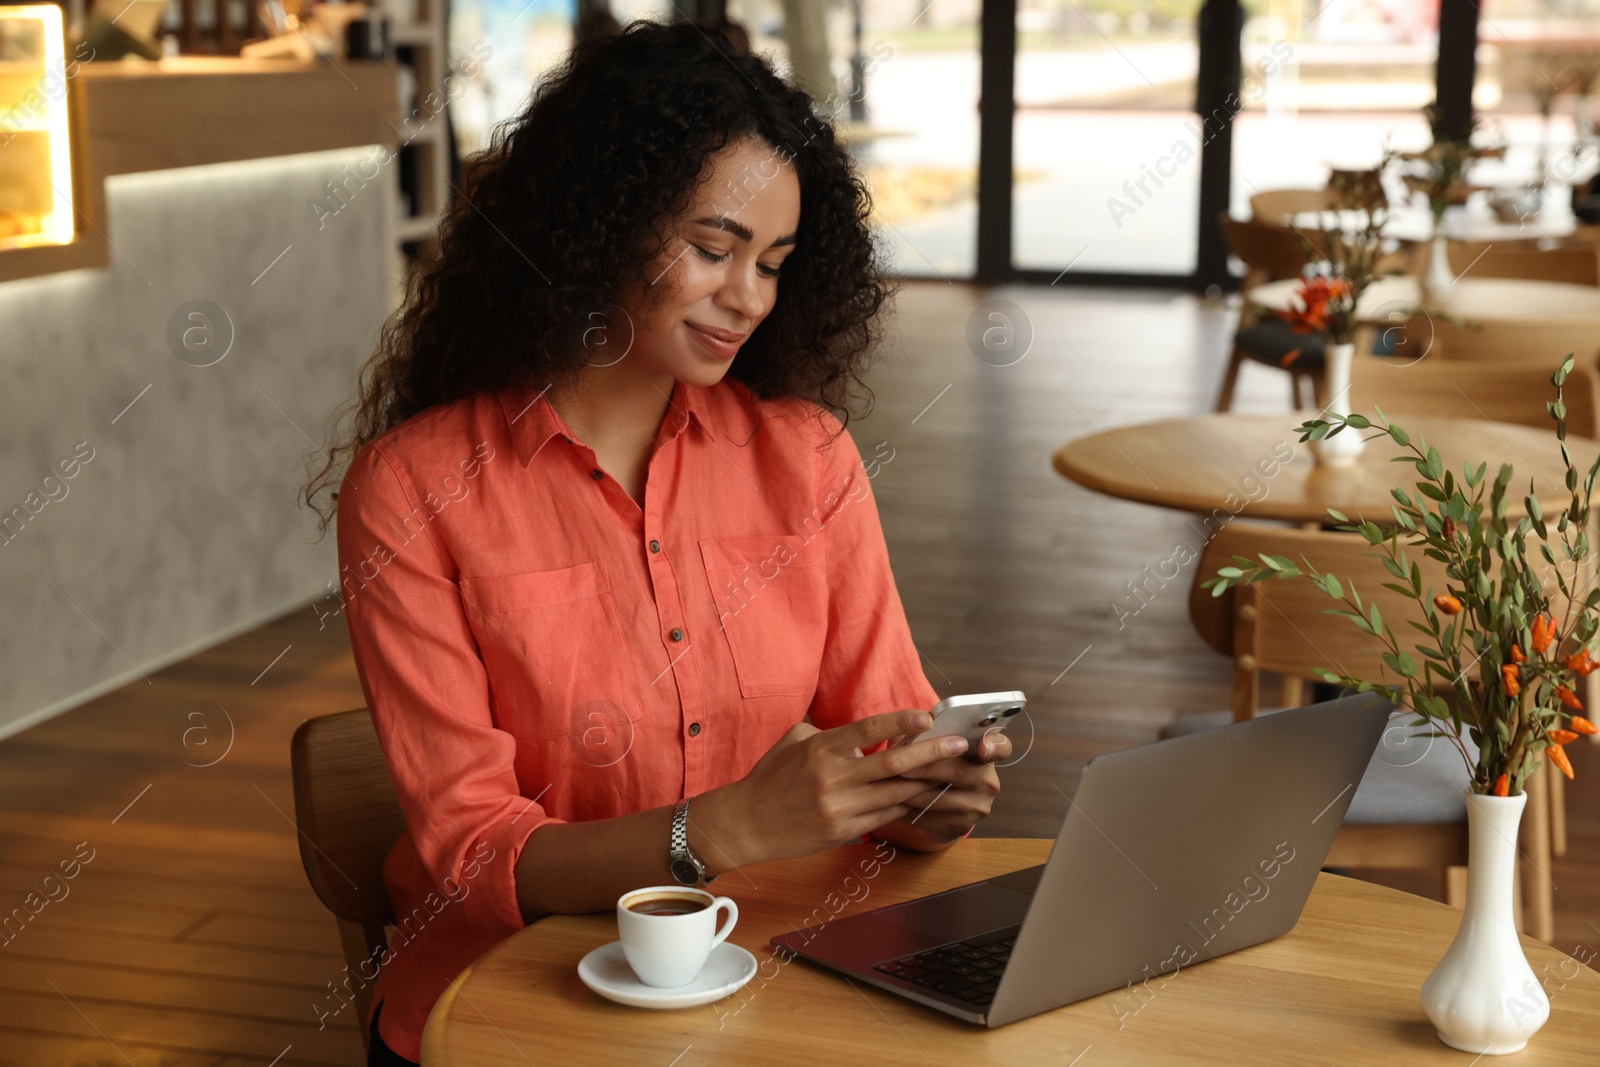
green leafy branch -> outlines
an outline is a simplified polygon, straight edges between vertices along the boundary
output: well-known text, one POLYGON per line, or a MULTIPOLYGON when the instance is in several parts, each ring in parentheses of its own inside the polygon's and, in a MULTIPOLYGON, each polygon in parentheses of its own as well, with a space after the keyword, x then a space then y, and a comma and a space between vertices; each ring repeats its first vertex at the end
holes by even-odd
POLYGON ((1513 524, 1508 517, 1514 471, 1508 463, 1488 482, 1486 464, 1465 464, 1459 476, 1446 468, 1436 448, 1387 420, 1375 406, 1375 416, 1328 414, 1297 427, 1302 443, 1374 428, 1371 439, 1387 437, 1401 452, 1393 461, 1412 464, 1418 476, 1413 492, 1394 488, 1390 520, 1386 525, 1328 510, 1336 529, 1361 535, 1394 581, 1382 586, 1418 604, 1421 618, 1404 621, 1425 638, 1406 647, 1373 602, 1363 603, 1354 583, 1282 556, 1238 557, 1202 584, 1216 597, 1241 584, 1304 577, 1342 606, 1327 609, 1382 643, 1381 660, 1398 681, 1359 679, 1342 670, 1317 669, 1318 678, 1363 692, 1379 691, 1416 714, 1410 725, 1453 742, 1467 764, 1475 791, 1519 793, 1543 751, 1570 777, 1570 766, 1560 746, 1579 732, 1592 732, 1574 692, 1575 680, 1596 668, 1589 656, 1596 633, 1600 593, 1589 557, 1590 502, 1600 465, 1598 458, 1581 479, 1568 449, 1562 386, 1575 362, 1570 354, 1551 378, 1557 398, 1546 407, 1556 425, 1571 503, 1551 519, 1544 514, 1531 482, 1521 502, 1524 514, 1513 524), (1425 581, 1416 553, 1442 564, 1447 586, 1438 592, 1425 581), (1462 738, 1469 738, 1479 752, 1475 760, 1462 738), (1572 719, 1569 731, 1559 728, 1564 713, 1572 719), (1546 582, 1551 573, 1559 596, 1553 596, 1546 582))

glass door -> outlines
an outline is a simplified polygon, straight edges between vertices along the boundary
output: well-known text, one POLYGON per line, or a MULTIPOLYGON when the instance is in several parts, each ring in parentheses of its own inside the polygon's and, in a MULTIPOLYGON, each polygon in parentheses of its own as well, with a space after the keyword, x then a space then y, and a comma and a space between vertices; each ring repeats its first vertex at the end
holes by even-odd
POLYGON ((458 155, 465 157, 486 147, 494 125, 521 112, 539 78, 570 51, 577 8, 576 0, 450 0, 448 33, 451 74, 458 84, 450 107, 458 155))
POLYGON ((1011 261, 1025 271, 1190 276, 1197 266, 1201 131, 1193 110, 1199 58, 1196 27, 1201 0, 1161 0, 1135 4, 1124 0, 1017 0, 1014 87, 1011 261))
POLYGON ((906 276, 966 278, 975 272, 979 72, 978 4, 900 0, 727 0, 726 14, 750 31, 753 51, 769 56, 779 72, 810 92, 851 150, 874 201, 873 224, 884 242, 891 271, 906 276))
POLYGON ((1421 109, 1435 97, 1439 0, 1244 0, 1247 17, 1243 39, 1242 111, 1236 117, 1230 210, 1237 218, 1251 217, 1250 197, 1277 189, 1325 189, 1331 169, 1366 170, 1378 165, 1386 145, 1401 150, 1425 149, 1431 138, 1421 109))

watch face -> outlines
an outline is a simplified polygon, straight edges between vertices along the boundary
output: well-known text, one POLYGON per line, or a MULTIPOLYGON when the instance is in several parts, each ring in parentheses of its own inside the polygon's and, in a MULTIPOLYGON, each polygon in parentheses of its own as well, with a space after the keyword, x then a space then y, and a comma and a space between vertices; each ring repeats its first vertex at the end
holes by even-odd
POLYGON ((671 871, 674 877, 680 884, 692 886, 698 883, 700 879, 700 873, 693 863, 685 859, 680 858, 671 860, 671 871))

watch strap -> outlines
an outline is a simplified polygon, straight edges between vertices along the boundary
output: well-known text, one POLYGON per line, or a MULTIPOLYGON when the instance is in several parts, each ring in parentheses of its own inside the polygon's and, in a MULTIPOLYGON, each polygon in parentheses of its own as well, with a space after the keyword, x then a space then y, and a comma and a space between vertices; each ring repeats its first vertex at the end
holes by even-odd
POLYGON ((693 797, 686 797, 675 804, 671 834, 669 860, 685 859, 698 871, 701 882, 709 884, 716 876, 707 876, 704 864, 689 847, 687 834, 688 826, 688 810, 693 797))

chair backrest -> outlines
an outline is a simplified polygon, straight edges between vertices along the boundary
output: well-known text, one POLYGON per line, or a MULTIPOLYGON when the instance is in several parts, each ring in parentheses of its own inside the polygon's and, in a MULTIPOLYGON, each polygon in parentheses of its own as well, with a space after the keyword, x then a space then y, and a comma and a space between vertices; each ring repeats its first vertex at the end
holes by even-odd
MULTIPOLYGON (((1218 529, 1201 554, 1190 594, 1190 615, 1197 631, 1206 644, 1234 660, 1233 710, 1236 722, 1253 717, 1259 705, 1259 672, 1265 670, 1300 678, 1313 678, 1318 667, 1373 681, 1398 681, 1382 660, 1383 643, 1359 631, 1351 620, 1327 612, 1340 604, 1305 578, 1275 579, 1239 586, 1217 598, 1200 584, 1231 564, 1235 555, 1256 559, 1263 553, 1287 557, 1299 563, 1307 559, 1321 571, 1334 573, 1347 587, 1353 582, 1364 604, 1376 603, 1384 620, 1397 634, 1414 635, 1405 619, 1425 620, 1417 603, 1382 586, 1395 580, 1385 571, 1375 548, 1358 535, 1333 531, 1293 529, 1239 520, 1218 529)), ((1425 590, 1430 584, 1437 595, 1447 588, 1442 566, 1413 548, 1406 555, 1421 565, 1425 590)))
POLYGON ((394 918, 382 877, 383 861, 406 827, 369 714, 364 708, 307 719, 296 731, 291 742, 291 763, 300 852, 307 877, 320 900, 339 918, 366 925, 393 924, 394 918))
POLYGON ((1451 242, 1447 243, 1447 256, 1451 272, 1473 278, 1506 278, 1563 282, 1600 287, 1600 248, 1588 243, 1576 243, 1545 249, 1530 245, 1509 246, 1504 243, 1451 242))
MULTIPOLYGON (((1245 293, 1265 282, 1298 277, 1312 257, 1302 242, 1299 231, 1285 225, 1239 220, 1223 213, 1218 220, 1230 252, 1245 264, 1248 271, 1241 287, 1245 293)), ((1318 235, 1312 231, 1305 236, 1314 243, 1318 235)))
POLYGON ((1431 330, 1431 350, 1424 344, 1425 357, 1456 362, 1473 362, 1539 368, 1550 374, 1569 353, 1587 363, 1600 352, 1600 319, 1508 320, 1470 320, 1470 310, 1467 321, 1459 323, 1441 316, 1432 316, 1421 322, 1413 317, 1408 332, 1408 344, 1424 339, 1431 330))
POLYGON ((1304 212, 1329 210, 1336 206, 1334 197, 1327 188, 1315 189, 1291 188, 1261 191, 1250 197, 1252 220, 1275 225, 1284 225, 1292 215, 1304 212))
MULTIPOLYGON (((1477 419, 1481 418, 1551 430, 1555 427, 1545 407, 1555 396, 1548 376, 1560 363, 1559 356, 1542 365, 1449 360, 1427 356, 1416 362, 1358 354, 1352 362, 1350 392, 1351 410, 1370 415, 1375 405, 1404 426, 1406 415, 1477 419)), ((1569 433, 1577 437, 1600 438, 1600 365, 1593 354, 1577 361, 1563 388, 1569 433)))

